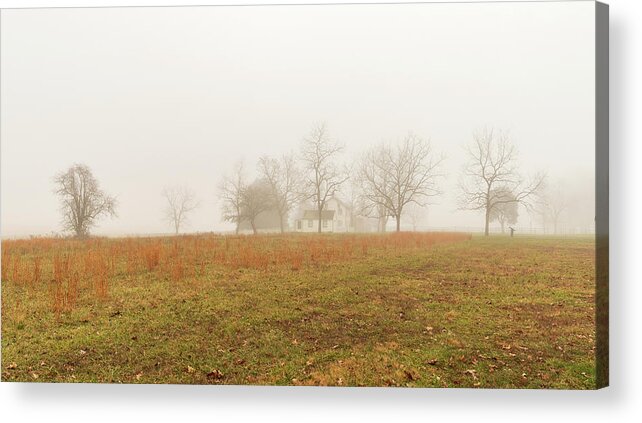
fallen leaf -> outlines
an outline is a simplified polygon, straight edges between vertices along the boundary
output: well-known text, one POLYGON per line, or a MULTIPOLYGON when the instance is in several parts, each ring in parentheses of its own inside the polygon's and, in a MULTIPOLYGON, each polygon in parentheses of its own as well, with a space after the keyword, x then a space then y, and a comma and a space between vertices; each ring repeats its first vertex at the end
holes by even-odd
POLYGON ((405 370, 405 374, 408 380, 413 381, 415 381, 419 379, 419 376, 417 372, 413 370, 405 370))
POLYGON ((18 367, 17 363, 13 362, 11 362, 7 367, 7 369, 16 369, 18 367))
POLYGON ((190 373, 194 373, 195 371, 195 369, 193 367, 189 366, 187 366, 187 372, 190 373))
POLYGON ((215 380, 219 380, 223 378, 223 373, 217 369, 215 369, 208 373, 207 374, 207 378, 215 380))

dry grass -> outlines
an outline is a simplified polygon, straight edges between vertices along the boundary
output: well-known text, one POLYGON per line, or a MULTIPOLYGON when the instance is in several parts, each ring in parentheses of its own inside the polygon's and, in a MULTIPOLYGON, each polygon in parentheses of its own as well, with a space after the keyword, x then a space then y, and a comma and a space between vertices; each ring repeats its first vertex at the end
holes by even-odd
POLYGON ((41 238, 29 240, 6 240, 2 242, 2 281, 28 286, 34 290, 42 289, 43 278, 51 281, 52 310, 56 315, 73 310, 78 293, 79 281, 90 281, 97 300, 108 298, 110 281, 124 273, 132 280, 137 276, 146 273, 151 273, 160 278, 178 282, 187 278, 205 274, 207 268, 216 267, 229 270, 248 269, 263 271, 280 268, 296 271, 311 266, 317 266, 367 257, 371 251, 403 251, 430 247, 435 244, 470 239, 470 235, 449 233, 395 233, 386 235, 307 236, 303 235, 246 236, 186 236, 162 239, 155 238, 93 239, 85 241, 41 238), (30 267, 23 263, 28 260, 34 265, 30 267))
POLYGON ((595 246, 592 238, 479 238, 461 234, 421 234, 404 233, 383 235, 191 236, 166 238, 65 240, 51 239, 3 241, 2 246, 2 379, 9 381, 270 384, 372 386, 587 388, 595 387, 595 246))

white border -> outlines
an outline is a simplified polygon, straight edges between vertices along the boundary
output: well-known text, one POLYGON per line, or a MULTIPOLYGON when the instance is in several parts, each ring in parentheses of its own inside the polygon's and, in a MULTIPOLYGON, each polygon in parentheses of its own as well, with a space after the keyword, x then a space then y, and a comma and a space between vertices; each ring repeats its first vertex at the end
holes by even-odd
MULTIPOLYGON (((600 391, 549 391, 334 388, 154 386, 81 385, 51 384, 0 384, 0 418, 6 421, 90 421, 95 422, 136 421, 188 421, 199 418, 214 420, 283 421, 439 421, 500 422, 583 421, 642 421, 642 375, 641 320, 642 280, 639 263, 642 256, 641 208, 642 144, 642 94, 638 75, 642 75, 642 27, 639 23, 642 16, 642 3, 638 0, 611 0, 610 65, 610 108, 611 280, 611 387, 600 391)), ((53 0, 46 1, 0 0, 0 7, 145 6, 157 5, 284 4, 298 2, 285 0, 273 1, 183 1, 179 0, 119 1, 95 0, 75 1, 53 0)), ((310 3, 338 3, 334 1, 314 0, 310 3)), ((372 3, 377 1, 354 1, 349 3, 372 3)))

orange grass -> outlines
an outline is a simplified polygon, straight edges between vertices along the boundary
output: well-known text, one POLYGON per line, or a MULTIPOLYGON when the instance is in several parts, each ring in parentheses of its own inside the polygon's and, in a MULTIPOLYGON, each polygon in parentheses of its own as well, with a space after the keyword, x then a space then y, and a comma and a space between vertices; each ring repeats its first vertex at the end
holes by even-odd
POLYGON ((51 280, 52 311, 58 316, 63 312, 71 311, 75 306, 78 293, 78 286, 79 272, 72 268, 72 258, 68 255, 60 255, 56 254, 53 258, 53 277, 51 280))
POLYGON ((468 240, 472 236, 461 233, 430 233, 403 232, 386 234, 303 234, 240 236, 201 235, 158 238, 95 238, 84 240, 53 238, 38 238, 27 240, 2 240, 2 281, 28 286, 32 289, 43 289, 48 284, 51 297, 52 312, 57 315, 74 310, 79 290, 88 288, 96 300, 107 299, 111 283, 117 278, 131 282, 146 274, 178 283, 185 280, 193 280, 206 274, 206 269, 215 268, 228 272, 249 269, 260 271, 298 271, 352 260, 380 253, 429 248, 435 244, 468 240))

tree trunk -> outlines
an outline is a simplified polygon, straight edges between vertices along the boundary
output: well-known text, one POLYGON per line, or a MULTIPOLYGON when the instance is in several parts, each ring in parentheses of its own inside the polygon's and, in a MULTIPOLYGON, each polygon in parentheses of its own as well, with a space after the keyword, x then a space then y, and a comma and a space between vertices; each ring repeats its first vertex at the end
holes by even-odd
POLYGON ((280 219, 280 231, 282 235, 285 231, 284 230, 284 219, 282 215, 279 215, 280 219))
POLYGON ((502 234, 506 233, 505 232, 505 222, 502 220, 500 220, 501 230, 502 234))
POLYGON ((490 211, 488 207, 486 208, 485 219, 485 228, 484 235, 487 236, 489 235, 489 224, 490 218, 489 220, 490 215, 490 211))
POLYGON ((254 235, 257 235, 257 231, 256 226, 254 219, 252 219, 250 223, 251 223, 251 225, 253 232, 254 235))
POLYGON ((239 234, 240 220, 237 220, 235 230, 235 234, 237 235, 239 234))
POLYGON ((396 217, 396 232, 400 232, 400 222, 401 216, 399 215, 397 216, 396 217))
POLYGON ((321 233, 322 231, 322 220, 321 222, 322 214, 322 208, 319 208, 318 211, 318 233, 321 233))
POLYGON ((84 229, 84 225, 80 222, 79 222, 74 225, 74 230, 76 234, 76 238, 81 239, 87 238, 89 233, 89 231, 84 229))

